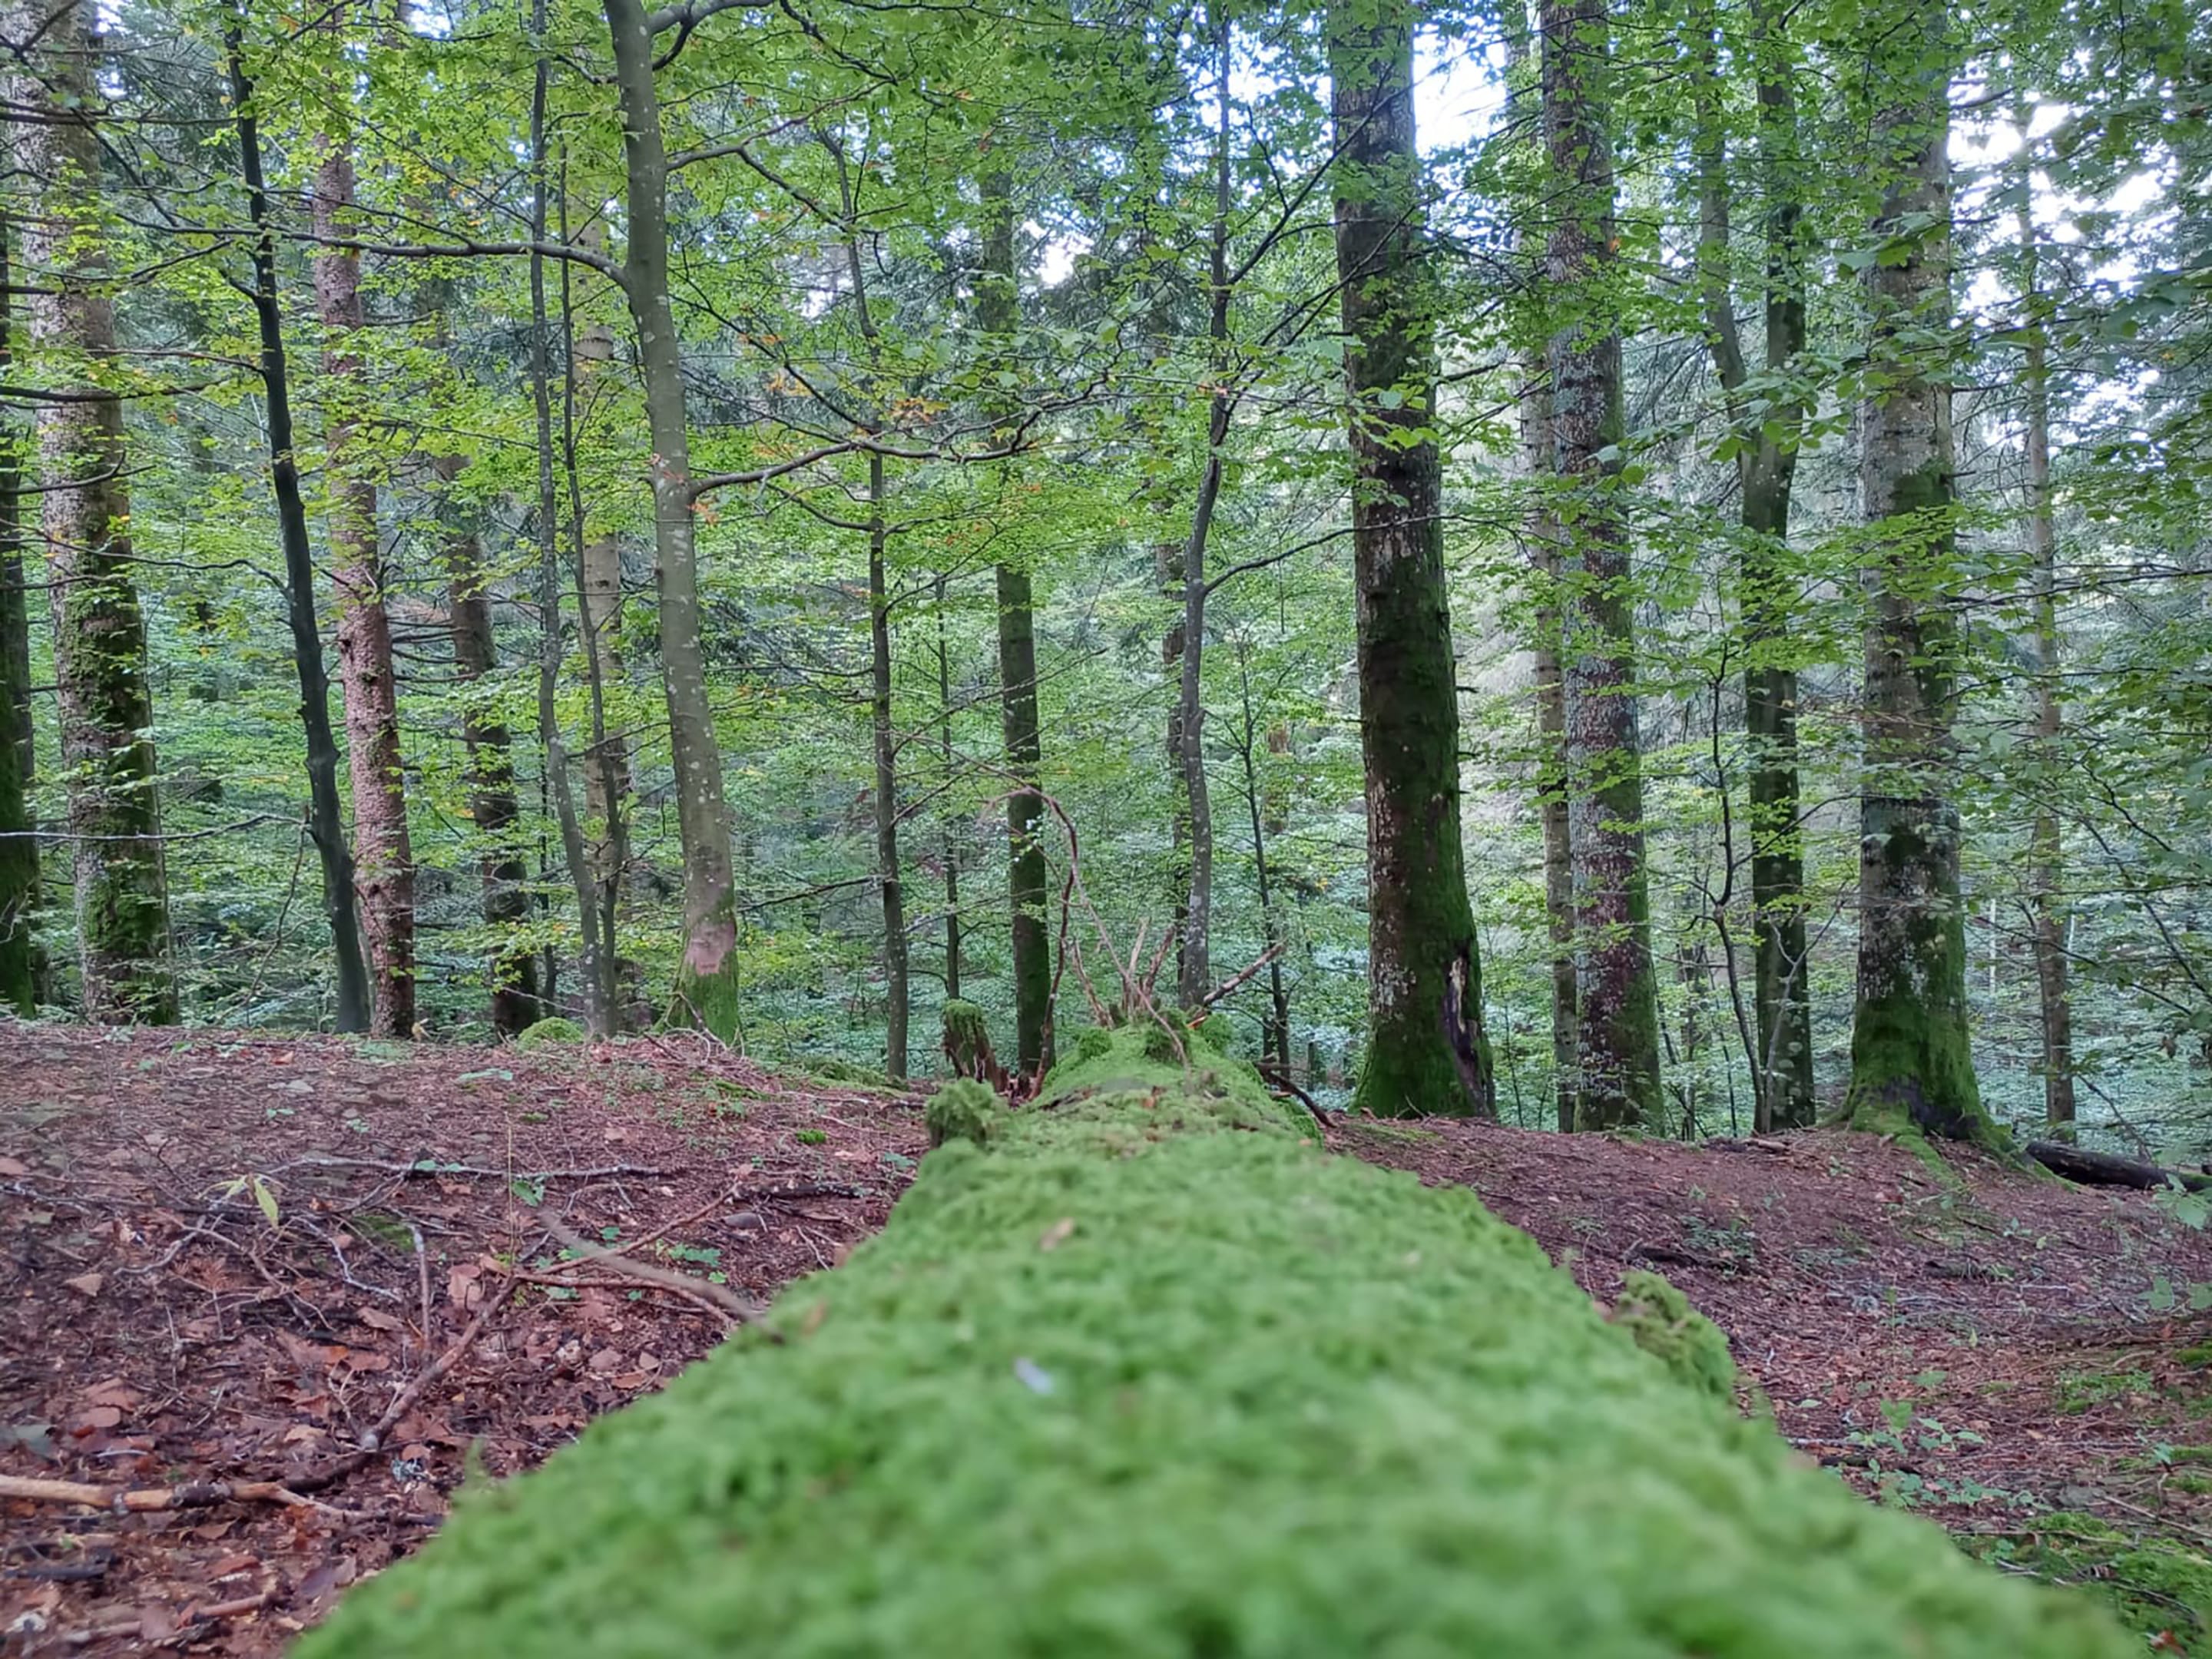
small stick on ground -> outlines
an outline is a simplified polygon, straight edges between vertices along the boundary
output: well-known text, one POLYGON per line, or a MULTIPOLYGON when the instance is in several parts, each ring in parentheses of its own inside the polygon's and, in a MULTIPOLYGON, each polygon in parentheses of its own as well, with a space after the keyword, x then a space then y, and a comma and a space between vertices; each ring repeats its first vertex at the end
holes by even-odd
POLYGON ((725 1287, 649 1263, 637 1261, 592 1244, 550 1217, 543 1218, 546 1228, 561 1243, 576 1253, 578 1261, 599 1266, 619 1276, 661 1286, 692 1298, 708 1301, 735 1324, 757 1322, 764 1310, 761 1305, 725 1287))

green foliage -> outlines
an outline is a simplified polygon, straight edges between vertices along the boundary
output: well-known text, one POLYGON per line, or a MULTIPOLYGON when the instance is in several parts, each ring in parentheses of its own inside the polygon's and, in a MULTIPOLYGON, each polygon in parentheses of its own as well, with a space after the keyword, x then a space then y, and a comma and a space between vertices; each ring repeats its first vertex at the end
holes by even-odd
POLYGON ((1071 1073, 1039 1108, 1006 1115, 989 1152, 961 1139, 934 1151, 886 1231, 834 1271, 787 1291, 771 1316, 780 1340, 742 1334, 660 1395, 599 1422, 540 1471, 468 1500, 419 1555, 364 1584, 299 1647, 303 1659, 507 1651, 601 1658, 753 1649, 784 1655, 1553 1653, 1867 1659, 2119 1659, 2132 1645, 2094 1608, 1976 1568, 1923 1523, 1869 1507, 1606 1323, 1525 1236, 1496 1220, 1468 1194, 1321 1154, 1239 1099, 1177 1089, 1130 1040, 1082 1064, 1133 1070, 1139 1086, 1079 1085, 1071 1073))

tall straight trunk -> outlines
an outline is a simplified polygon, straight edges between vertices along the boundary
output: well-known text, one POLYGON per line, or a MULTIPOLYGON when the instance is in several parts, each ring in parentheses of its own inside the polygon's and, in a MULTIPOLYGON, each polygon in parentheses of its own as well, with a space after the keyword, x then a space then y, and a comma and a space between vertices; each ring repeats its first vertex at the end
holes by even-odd
MULTIPOLYGON (((33 757, 28 720, 30 684, 27 593, 22 564, 21 439, 15 424, 0 422, 0 1007, 29 1018, 36 1010, 38 994, 34 926, 40 885, 39 846, 27 803, 33 757)), ((7 222, 0 219, 0 377, 12 366, 12 281, 7 222)))
POLYGON ((702 1025, 726 1042, 734 1036, 740 1012, 733 865, 720 751, 705 682, 685 386, 670 294, 666 211, 667 166, 654 74, 653 32, 641 0, 605 0, 624 125, 627 222, 624 287, 638 339, 652 459, 660 646, 684 872, 684 947, 672 996, 671 1018, 702 1025))
MULTIPOLYGON (((1533 318, 1528 325, 1532 343, 1520 362, 1522 386, 1517 403, 1522 465, 1535 490, 1528 532, 1536 592, 1532 619, 1532 661, 1538 744, 1536 779, 1549 960, 1551 1025, 1556 1127, 1564 1133, 1575 1127, 1577 1097, 1577 969, 1569 797, 1563 763, 1565 713, 1561 609, 1563 529, 1546 496, 1553 471, 1549 370, 1533 318)), ((1526 8, 1516 3, 1506 11, 1507 128, 1519 133, 1532 128, 1526 106, 1534 90, 1526 8)), ((1538 295, 1542 267, 1540 243, 1534 231, 1545 209, 1542 196, 1531 192, 1516 204, 1515 248, 1520 276, 1532 299, 1538 295)))
POLYGON ((1860 928, 1848 1118, 1856 1125, 1981 1140, 1995 1137, 1972 1069, 1966 1011, 1965 916, 1960 886, 1960 823, 1947 791, 1954 757, 1954 624, 1941 596, 1954 533, 1955 461, 1946 341, 1951 325, 1948 14, 1933 0, 1896 0, 1869 20, 1882 27, 1887 76, 1874 119, 1874 161, 1884 195, 1871 231, 1884 251, 1866 274, 1870 328, 1860 421, 1862 514, 1875 533, 1864 573, 1866 738, 1861 812, 1860 928))
MULTIPOLYGON (((2062 772, 2063 720, 2059 697, 2060 646, 2056 605, 2057 549, 2051 482, 2048 307, 2039 290, 2039 245, 2029 191, 2022 185, 2017 210, 2021 250, 2022 295, 2028 327, 2025 352, 2026 443, 2028 549, 2034 584, 2033 627, 2037 661, 2037 738, 2048 792, 2062 772)), ((2076 1113, 2069 968, 2062 901, 2064 872, 2059 821, 2047 804, 2036 811, 2031 830, 2031 900, 2041 1018, 2046 1121, 2055 1139, 2071 1139, 2076 1113)))
POLYGON ((1179 988, 1183 981, 1188 913, 1191 885, 1191 828, 1183 736, 1186 707, 1181 689, 1188 611, 1183 570, 1184 544, 1163 541, 1154 545, 1155 573, 1162 592, 1178 602, 1162 637, 1162 668, 1173 687, 1165 724, 1165 756, 1170 771, 1170 921, 1175 945, 1176 981, 1179 988))
MULTIPOLYGON (((540 623, 537 709, 544 792, 555 811, 564 860, 577 904, 581 939, 580 959, 586 1030, 597 1040, 612 1036, 617 1026, 613 964, 592 866, 578 812, 555 695, 562 660, 561 582, 558 556, 560 514, 556 480, 550 363, 551 326, 548 313, 544 252, 532 249, 529 276, 532 316, 531 371, 538 470, 538 599, 540 623)), ((547 105, 550 64, 541 52, 535 62, 530 129, 532 179, 532 238, 540 247, 546 240, 550 174, 547 146, 547 105)), ((548 0, 532 0, 532 38, 544 39, 548 0)), ((582 621, 587 635, 592 623, 587 611, 582 621)), ((593 671, 594 708, 597 705, 597 675, 593 671)))
MULTIPOLYGON (((396 699, 396 678, 377 520, 378 489, 354 451, 362 367, 356 342, 364 325, 358 254, 325 240, 313 260, 314 286, 325 340, 324 365, 332 409, 326 419, 331 574, 337 593, 338 675, 344 706, 356 849, 356 887, 374 985, 373 1030, 386 1037, 407 1037, 416 1028, 415 884, 396 699)), ((341 133, 329 137, 313 176, 312 222, 319 239, 342 239, 354 234, 355 171, 349 138, 341 133)), ((328 26, 343 27, 343 9, 328 26)))
MULTIPOLYGON (((962 922, 960 912, 960 848, 955 819, 949 813, 945 819, 941 844, 945 899, 945 940, 944 969, 946 1000, 962 1000, 962 922)), ((933 599, 935 614, 935 651, 939 699, 939 757, 945 786, 949 789, 955 774, 951 672, 946 626, 947 580, 941 573, 933 579, 933 599)))
POLYGON ((1571 790, 1569 823, 1579 961, 1577 994, 1577 1127, 1588 1129, 1658 1125, 1662 1109, 1656 988, 1650 945, 1627 525, 1615 490, 1624 428, 1613 180, 1605 83, 1610 58, 1606 0, 1543 0, 1540 9, 1544 126, 1557 207, 1546 253, 1547 294, 1570 314, 1549 343, 1551 436, 1568 580, 1563 678, 1566 702, 1562 759, 1571 790))
MULTIPOLYGON (((1754 1052, 1750 1055, 1756 1131, 1810 1124, 1815 1113, 1796 736, 1796 676, 1788 634, 1792 598, 1783 568, 1803 406, 1770 397, 1747 413, 1741 404, 1750 373, 1735 317, 1729 262, 1730 188, 1721 118, 1716 25, 1708 11, 1701 21, 1697 88, 1700 199, 1699 264, 1711 347, 1734 422, 1749 425, 1736 434, 1742 539, 1738 575, 1742 628, 1748 661, 1744 678, 1754 961, 1754 1052)), ((1759 172, 1766 200, 1763 362, 1769 375, 1784 374, 1806 343, 1804 250, 1801 228, 1802 191, 1794 79, 1776 0, 1753 0, 1752 39, 1757 73, 1759 172)))
POLYGON ((1228 261, 1229 214, 1231 202, 1230 78, 1233 26, 1216 8, 1217 62, 1214 214, 1210 235, 1208 340, 1210 351, 1207 441, 1204 467, 1182 562, 1184 608, 1176 731, 1184 800, 1189 827, 1189 878, 1182 911, 1178 993, 1185 1008, 1199 1008, 1212 988, 1210 948, 1213 837, 1204 750, 1202 676, 1206 596, 1206 551, 1222 485, 1224 453, 1233 405, 1227 356, 1231 285, 1228 261))
MULTIPOLYGON (((605 373, 615 356, 612 331, 595 320, 579 329, 571 327, 568 381, 566 465, 581 609, 586 620, 584 637, 587 672, 593 684, 594 735, 585 776, 585 800, 595 871, 600 883, 607 943, 613 951, 613 916, 626 841, 623 826, 632 786, 628 744, 622 731, 607 727, 604 708, 604 686, 623 673, 620 641, 624 601, 620 538, 601 526, 587 526, 580 478, 573 409, 580 378, 586 382, 605 373)), ((596 250, 604 239, 596 218, 580 232, 581 245, 596 250)), ((564 319, 568 313, 568 278, 564 264, 562 281, 564 319)))
POLYGON ((1403 0, 1386 0, 1381 9, 1339 5, 1327 18, 1334 137, 1340 159, 1334 216, 1349 392, 1357 647, 1367 813, 1370 1034, 1357 1104, 1380 1115, 1495 1115, 1492 1055, 1483 1024, 1478 946, 1466 885, 1462 838, 1456 674, 1443 563, 1442 466, 1436 435, 1435 289, 1427 268, 1412 92, 1415 10, 1403 0))
MULTIPOLYGON (((123 407, 88 372, 58 401, 41 404, 37 421, 40 471, 84 1012, 95 1022, 173 1023, 179 1011, 170 957, 167 897, 155 782, 157 769, 144 623, 133 583, 123 407)), ((36 184, 40 210, 25 224, 22 243, 32 345, 47 357, 82 359, 88 370, 105 367, 118 349, 101 216, 100 143, 89 112, 96 108, 94 14, 88 0, 73 0, 33 20, 39 72, 16 82, 11 102, 33 114, 16 128, 17 163, 36 184)))
POLYGON ((892 640, 887 580, 884 470, 882 456, 869 457, 869 582, 871 636, 871 715, 875 778, 875 821, 878 872, 883 924, 886 1001, 886 1072, 892 1083, 902 1083, 908 1075, 910 983, 898 832, 897 741, 892 721, 892 640))
POLYGON ((1248 657, 1241 641, 1237 651, 1243 720, 1239 746, 1249 814, 1255 887, 1263 927, 1263 947, 1273 954, 1269 964, 1270 1014, 1263 1025, 1262 1053, 1272 1055, 1287 1075, 1291 1065, 1290 1004, 1280 956, 1282 933, 1273 902, 1271 869, 1267 861, 1265 825, 1255 752, 1259 740, 1248 657))
MULTIPOLYGON (((481 915, 497 936, 490 966, 490 1019, 495 1033, 516 1035, 547 1012, 541 1004, 533 952, 512 947, 511 936, 528 919, 530 908, 509 729, 491 712, 485 694, 498 666, 486 569, 480 538, 467 524, 455 523, 444 535, 441 554, 448 586, 448 627, 456 672, 463 698, 463 728, 471 816, 480 843, 481 915)), ((449 490, 465 466, 465 457, 447 453, 432 460, 434 476, 449 490)))
MULTIPOLYGON (((1017 1071, 1023 1078, 1039 1078, 1052 1064, 1051 963, 1046 913, 1048 898, 1046 859, 1039 831, 1044 814, 1032 580, 1027 563, 1001 562, 994 568, 1005 766, 1015 783, 1007 797, 1012 958, 1017 1034, 1017 1071)), ((1014 215, 1011 178, 1002 161, 982 175, 983 264, 977 283, 978 321, 994 349, 1011 360, 1018 317, 1018 291, 1014 255, 1014 215)))
POLYGON ((286 574, 286 599, 301 703, 309 790, 307 834, 317 850, 325 915, 332 933, 338 1031, 365 1032, 370 1019, 370 994, 356 914, 353 855, 343 826, 337 783, 337 749, 329 715, 329 687, 314 599, 315 568, 299 472, 273 233, 270 229, 258 120, 243 57, 242 23, 233 22, 227 41, 227 65, 253 241, 253 302, 257 319, 271 470, 286 574))

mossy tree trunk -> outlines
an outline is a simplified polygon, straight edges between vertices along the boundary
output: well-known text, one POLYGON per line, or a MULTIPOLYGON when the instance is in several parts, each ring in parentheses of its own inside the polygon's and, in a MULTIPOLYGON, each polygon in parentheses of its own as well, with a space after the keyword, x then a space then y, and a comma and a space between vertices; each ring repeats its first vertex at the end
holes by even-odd
MULTIPOLYGON (((1032 578, 1027 563, 1001 562, 994 568, 1004 759, 1015 785, 1007 795, 1012 971, 1017 1030, 1016 1071, 1023 1078, 1038 1078, 1052 1065, 1052 973, 1047 916, 1048 874, 1040 832, 1044 815, 1032 578)), ((1011 362, 1018 319, 1018 277, 1015 260, 1015 220, 1011 176, 1002 155, 982 176, 983 260, 977 279, 977 319, 994 352, 1011 362)))
MULTIPOLYGON (((944 819, 940 842, 945 908, 944 963, 945 994, 947 1002, 962 1000, 963 945, 960 880, 962 848, 957 818, 949 813, 944 819)), ((954 744, 952 685, 947 625, 948 580, 939 572, 933 579, 938 705, 939 757, 942 783, 948 790, 958 773, 954 744)))
MULTIPOLYGON (((397 702, 396 676, 378 522, 378 488, 358 441, 360 406, 365 397, 361 347, 365 321, 358 252, 332 244, 358 234, 354 215, 356 174, 343 112, 334 118, 341 130, 325 135, 312 187, 313 224, 320 244, 313 258, 313 282, 323 330, 326 390, 325 441, 331 574, 337 590, 338 677, 343 703, 353 810, 356 896, 374 988, 371 1029, 381 1036, 404 1038, 413 1035, 416 1020, 415 883, 397 702)), ((340 29, 343 13, 334 13, 327 27, 340 29)))
POLYGON ((1382 1115, 1495 1114, 1491 1047, 1485 1033, 1477 941, 1466 887, 1462 835, 1457 679, 1443 564, 1442 467, 1435 430, 1437 295, 1426 258, 1412 90, 1415 11, 1402 0, 1333 8, 1326 21, 1338 164, 1334 216, 1348 381, 1360 724, 1367 789, 1370 1044, 1356 1093, 1359 1107, 1382 1115))
POLYGON ((271 476, 284 558, 286 601, 301 705, 309 789, 307 832, 318 852, 325 911, 333 938, 337 1030, 349 1034, 368 1030, 371 999, 357 917, 353 853, 344 830, 337 781, 338 754, 329 713, 329 685, 317 612, 314 563, 299 468, 278 283, 276 239, 270 221, 258 119, 243 55, 243 21, 233 21, 227 36, 226 61, 250 221, 255 232, 252 265, 271 476))
POLYGON ((932 1150, 884 1230, 836 1268, 791 1287, 760 1323, 532 1472, 463 1504, 417 1554, 358 1587, 296 1650, 301 1659, 422 1659, 459 1654, 634 1659, 680 1653, 987 1659, 1001 1656, 1699 1655, 1704 1659, 2119 1659, 2140 1649, 2093 1600, 2005 1578, 1954 1551, 1930 1522, 1869 1504, 1735 1409, 1727 1340, 1662 1279, 1632 1274, 1607 1320, 1530 1239, 1492 1216, 1472 1194, 1318 1151, 1311 1122, 1193 1032, 1177 1066, 1156 1027, 1085 1034, 1034 1109, 1012 1112, 979 1083, 951 1083, 929 1103, 932 1150))
POLYGON ((653 26, 639 0, 605 0, 623 120, 627 218, 624 287, 637 337, 651 449, 660 647, 684 872, 684 948, 678 968, 669 1013, 672 1022, 700 1024, 726 1042, 735 1036, 739 1010, 733 861, 719 745, 706 685, 697 574, 695 500, 680 345, 670 297, 666 207, 667 166, 655 79, 653 26))
POLYGON ((1544 126, 1554 201, 1546 254, 1546 295, 1566 318, 1548 344, 1550 449, 1556 483, 1550 505, 1563 537, 1565 726, 1561 761, 1567 781, 1577 939, 1577 1127, 1656 1127, 1660 1120, 1660 1036, 1650 926, 1628 529, 1616 489, 1624 435, 1614 181, 1608 127, 1609 23, 1605 0, 1545 0, 1540 9, 1544 126))
POLYGON ((1848 1120, 1861 1127, 1907 1127, 1947 1137, 1990 1141, 1996 1133, 1981 1104, 1971 1060, 1966 1010, 1965 915, 1960 885, 1960 823, 1948 792, 1954 763, 1954 624, 1942 596, 1955 525, 1955 467, 1948 350, 1950 306, 1949 15, 1936 0, 1898 0, 1869 15, 1884 44, 1869 60, 1883 76, 1872 131, 1883 198, 1871 232, 1881 252, 1866 273, 1871 330, 1859 412, 1862 512, 1870 535, 1864 575, 1866 738, 1862 790, 1859 937, 1848 1120))
POLYGON ((15 82, 15 105, 33 115, 15 129, 16 161, 37 185, 40 210, 23 226, 24 285, 31 290, 30 343, 48 362, 70 366, 56 400, 40 404, 37 423, 40 476, 84 1012, 94 1021, 168 1024, 177 1019, 145 629, 133 578, 123 404, 100 389, 117 349, 111 268, 105 256, 100 143, 88 112, 96 109, 94 11, 88 0, 70 0, 58 10, 15 14, 33 48, 34 73, 15 82))
MULTIPOLYGON (((446 521, 441 553, 448 585, 448 631, 462 702, 462 730, 467 764, 470 813, 478 847, 481 915, 498 939, 507 939, 529 916, 526 867, 518 837, 520 817, 509 728, 493 711, 489 696, 498 666, 487 570, 480 538, 453 496, 466 458, 451 453, 434 458, 433 471, 441 488, 441 516, 446 521)), ((495 945, 490 963, 489 1021, 497 1034, 511 1037, 553 1010, 540 1005, 534 952, 495 945)))
MULTIPOLYGON (((1700 16, 1696 92, 1700 204, 1699 265, 1711 350, 1735 422, 1742 537, 1738 596, 1747 663, 1744 674, 1754 969, 1753 1081, 1755 1131, 1810 1124, 1814 1116, 1814 1076, 1796 730, 1797 678, 1789 627, 1794 597, 1783 568, 1804 406, 1771 393, 1746 406, 1752 371, 1736 319, 1730 242, 1733 193, 1722 116, 1718 24, 1710 9, 1700 16)), ((1774 0, 1754 0, 1750 42, 1756 75, 1758 173, 1765 199, 1764 372, 1776 380, 1789 374, 1807 338, 1800 144, 1786 17, 1774 0)))
MULTIPOLYGON (((12 420, 0 421, 0 1008, 29 1017, 37 1006, 35 918, 39 904, 40 861, 35 830, 27 805, 34 755, 29 720, 29 649, 21 520, 21 432, 12 420)), ((10 227, 0 218, 0 378, 12 367, 13 276, 9 245, 10 227)))

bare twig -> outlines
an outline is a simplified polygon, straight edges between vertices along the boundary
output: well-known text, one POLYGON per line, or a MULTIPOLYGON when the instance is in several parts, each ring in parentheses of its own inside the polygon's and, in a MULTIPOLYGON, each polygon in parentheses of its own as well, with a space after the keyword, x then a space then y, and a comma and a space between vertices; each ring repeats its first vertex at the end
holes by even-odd
POLYGON ((1282 947, 1279 943, 1271 945, 1257 958, 1246 968, 1232 976, 1203 999, 1200 1006, 1208 1007, 1233 994, 1280 954, 1282 947))

